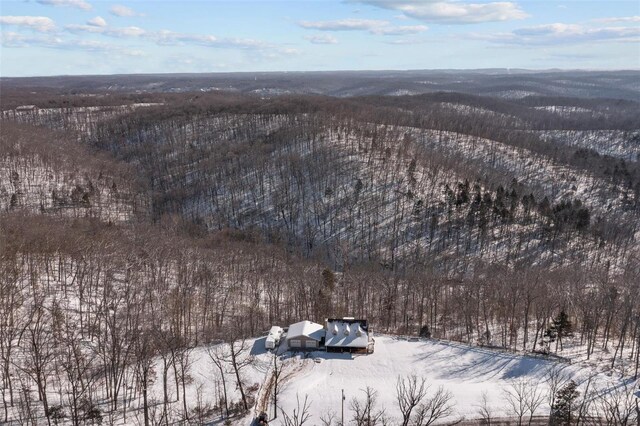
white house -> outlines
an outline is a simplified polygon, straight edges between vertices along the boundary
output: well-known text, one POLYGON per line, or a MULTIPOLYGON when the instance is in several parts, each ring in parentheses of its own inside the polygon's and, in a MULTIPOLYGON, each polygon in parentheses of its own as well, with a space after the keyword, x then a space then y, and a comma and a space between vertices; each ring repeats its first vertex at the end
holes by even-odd
POLYGON ((266 338, 265 343, 265 349, 274 349, 280 342, 281 337, 283 333, 283 329, 278 326, 272 326, 266 338))
POLYGON ((316 348, 320 347, 324 342, 325 334, 325 330, 322 325, 305 320, 291 325, 288 330, 286 339, 288 347, 293 349, 316 348))
POLYGON ((327 322, 325 344, 327 352, 367 352, 370 342, 368 325, 367 320, 356 319, 352 318, 343 318, 341 319, 328 319, 327 322))

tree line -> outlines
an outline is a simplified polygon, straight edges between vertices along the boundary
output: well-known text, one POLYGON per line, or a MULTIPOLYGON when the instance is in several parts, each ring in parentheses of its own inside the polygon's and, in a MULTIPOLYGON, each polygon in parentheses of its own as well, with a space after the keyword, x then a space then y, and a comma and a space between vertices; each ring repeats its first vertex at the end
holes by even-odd
MULTIPOLYGON (((630 375, 637 375, 640 350, 639 258, 632 258, 623 274, 614 276, 601 269, 478 266, 472 273, 443 276, 427 264, 402 273, 370 263, 353 264, 340 273, 290 254, 285 246, 276 249, 256 236, 251 240, 232 231, 211 234, 173 217, 163 218, 161 225, 109 225, 92 219, 76 220, 42 216, 6 215, 1 218, 0 357, 5 421, 19 417, 23 423, 46 421, 52 423, 63 414, 75 424, 131 415, 143 420, 162 416, 147 391, 156 380, 167 385, 168 371, 173 371, 177 389, 183 389, 188 380, 192 348, 223 341, 242 352, 244 337, 261 335, 268 324, 290 324, 302 318, 322 322, 325 317, 345 315, 367 318, 378 332, 421 335, 509 349, 562 354, 567 344, 585 348, 588 357, 596 353, 610 353, 611 367, 630 375)), ((242 379, 242 357, 231 351, 211 355, 225 368, 238 373, 234 380, 244 391, 239 400, 215 401, 223 418, 245 410, 254 395, 242 379)), ((179 418, 197 415, 188 409, 180 410, 179 418)))

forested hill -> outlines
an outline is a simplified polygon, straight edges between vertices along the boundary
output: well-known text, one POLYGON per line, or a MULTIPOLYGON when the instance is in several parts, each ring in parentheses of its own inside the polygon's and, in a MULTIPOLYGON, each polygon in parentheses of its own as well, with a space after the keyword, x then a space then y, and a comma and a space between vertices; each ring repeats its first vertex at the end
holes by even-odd
MULTIPOLYGON (((2 421, 20 424, 51 418, 69 418, 77 425, 104 415, 111 422, 152 417, 241 419, 259 389, 247 386, 241 400, 217 401, 216 412, 195 412, 194 401, 183 398, 190 372, 189 356, 196 347, 226 340, 229 345, 263 333, 267 325, 344 316, 365 317, 377 332, 423 335, 515 350, 555 352, 578 359, 576 366, 624 379, 640 369, 640 129, 639 104, 631 98, 549 96, 539 93, 517 97, 448 92, 395 96, 371 95, 341 98, 314 94, 283 95, 218 91, 124 92, 31 87, 21 90, 22 81, 3 94, 0 139, 0 383, 4 397, 2 421), (151 400, 145 390, 155 381, 164 391, 164 402, 151 400), (169 401, 167 388, 183 389, 182 401, 169 401)), ((608 82, 619 91, 628 90, 626 84, 608 82)))
MULTIPOLYGON (((258 236, 267 243, 283 244, 303 256, 321 259, 338 271, 349 265, 374 262, 390 269, 410 270, 426 263, 449 274, 463 273, 479 262, 495 264, 577 265, 620 270, 637 244, 640 185, 640 136, 636 102, 627 101, 542 98, 508 100, 449 93, 431 95, 340 99, 302 96, 263 99, 251 96, 215 94, 148 95, 145 104, 121 97, 122 106, 106 95, 108 106, 41 108, 32 111, 8 110, 3 113, 9 130, 20 128, 8 123, 17 121, 74 133, 85 149, 111 154, 119 163, 132 165, 144 187, 152 219, 175 213, 210 230, 232 229, 258 236)), ((34 198, 10 187, 3 188, 5 208, 18 207, 34 198)), ((69 197, 89 184, 85 182, 68 188, 69 197)), ((57 202, 42 200, 43 210, 57 202)), ((40 199, 52 198, 46 190, 40 199)))

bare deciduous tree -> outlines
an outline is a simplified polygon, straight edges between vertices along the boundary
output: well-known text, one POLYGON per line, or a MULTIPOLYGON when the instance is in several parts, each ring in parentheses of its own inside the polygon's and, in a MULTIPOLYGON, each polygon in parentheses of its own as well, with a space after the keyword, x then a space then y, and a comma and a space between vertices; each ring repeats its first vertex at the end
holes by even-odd
POLYGON ((228 356, 226 359, 231 365, 235 376, 237 386, 240 392, 243 405, 245 410, 249 409, 248 399, 243 385, 242 372, 245 368, 253 364, 254 360, 253 356, 250 355, 250 345, 246 338, 243 337, 238 339, 230 339, 228 342, 229 349, 228 356))
POLYGON ((640 420, 639 413, 637 411, 637 403, 640 398, 633 394, 637 391, 637 384, 630 380, 626 380, 619 384, 610 384, 603 389, 596 390, 595 403, 597 408, 597 412, 601 414, 608 425, 615 425, 626 426, 637 425, 640 420))
POLYGON ((426 383, 426 379, 422 378, 418 379, 417 375, 413 375, 405 378, 398 377, 396 387, 396 395, 398 406, 402 415, 402 426, 408 426, 410 422, 413 409, 420 405, 427 394, 429 387, 426 383))
POLYGON ((435 391, 435 393, 427 397, 422 404, 418 407, 418 411, 413 424, 416 426, 428 426, 453 414, 454 410, 454 402, 453 395, 447 390, 441 386, 435 391))
POLYGON ((530 425, 536 412, 545 399, 545 395, 540 386, 536 383, 531 383, 522 379, 511 384, 510 388, 504 391, 505 400, 508 402, 512 414, 517 418, 519 426, 523 424, 523 419, 526 414, 530 414, 528 422, 530 425))
POLYGON ((483 391, 481 395, 481 400, 477 408, 477 412, 484 425, 491 426, 493 418, 492 410, 489 403, 489 399, 487 391, 483 391))
POLYGON ((226 345, 222 344, 216 344, 218 345, 207 346, 207 353, 210 359, 214 364, 218 371, 222 385, 223 392, 222 395, 222 404, 224 407, 226 417, 229 417, 229 406, 227 388, 226 375, 225 360, 228 356, 226 352, 226 345))
POLYGON ((365 395, 363 399, 353 398, 350 405, 353 415, 352 419, 356 426, 368 426, 387 425, 387 419, 384 407, 378 409, 377 402, 377 391, 370 387, 361 390, 365 395))
POLYGON ((308 422, 311 417, 309 411, 311 404, 308 398, 308 395, 306 395, 301 407, 299 395, 296 395, 297 406, 290 415, 281 409, 282 419, 285 426, 302 426, 308 422))

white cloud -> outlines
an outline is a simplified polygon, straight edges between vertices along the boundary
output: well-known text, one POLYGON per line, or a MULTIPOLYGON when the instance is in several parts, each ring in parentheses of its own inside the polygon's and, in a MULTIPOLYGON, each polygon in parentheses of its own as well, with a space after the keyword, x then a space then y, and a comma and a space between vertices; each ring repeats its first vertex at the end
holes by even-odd
POLYGON ((549 45, 572 44, 588 43, 610 41, 640 41, 640 27, 606 27, 594 28, 576 24, 554 23, 517 29, 507 33, 489 34, 478 34, 472 35, 473 38, 491 41, 497 43, 517 45, 549 45))
POLYGON ((29 37, 23 35, 15 32, 4 31, 0 33, 0 45, 3 47, 24 47, 28 46, 28 41, 29 37))
POLYGON ((89 52, 106 52, 110 53, 137 57, 146 55, 143 51, 92 40, 72 40, 50 35, 42 36, 38 35, 34 36, 27 36, 13 32, 5 32, 0 35, 0 45, 7 48, 43 47, 45 48, 67 50, 77 50, 89 52))
POLYGON ((147 34, 147 31, 141 28, 133 26, 127 27, 114 27, 100 26, 89 23, 89 25, 79 25, 73 24, 65 26, 65 30, 74 33, 80 33, 85 32, 105 35, 111 37, 123 38, 140 37, 147 34))
POLYGON ((353 0, 386 9, 401 11, 405 16, 427 22, 432 22, 452 24, 466 24, 524 19, 528 16, 515 2, 508 2, 470 3, 460 1, 444 0, 419 0, 415 1, 401 0, 353 0))
POLYGON ((613 17, 607 18, 595 19, 594 22, 607 23, 639 23, 640 21, 640 16, 630 16, 628 17, 613 17))
POLYGON ((294 48, 279 48, 277 49, 276 50, 276 54, 279 56, 296 56, 301 54, 303 52, 298 49, 294 48))
POLYGON ((93 25, 85 25, 71 24, 64 27, 67 31, 74 33, 86 32, 93 33, 99 33, 101 34, 105 32, 105 28, 93 25))
POLYGON ((517 29, 513 31, 513 34, 524 36, 535 36, 556 35, 577 34, 583 31, 583 29, 580 25, 574 24, 554 23, 552 24, 547 24, 517 29))
POLYGON ((307 36, 303 37, 311 43, 316 44, 337 44, 338 40, 334 37, 330 35, 320 34, 322 35, 317 35, 307 36))
POLYGON ((122 17, 127 17, 142 16, 142 14, 137 13, 137 12, 130 8, 122 5, 115 5, 110 8, 110 13, 115 16, 122 17))
POLYGON ((286 55, 296 53, 291 49, 283 48, 260 40, 241 38, 221 38, 213 35, 201 34, 192 34, 170 31, 171 30, 149 31, 135 26, 123 27, 118 27, 100 26, 90 23, 86 25, 71 24, 64 27, 66 31, 76 34, 83 33, 99 34, 110 37, 121 38, 142 38, 153 42, 159 45, 196 45, 208 47, 261 51, 270 51, 286 55))
POLYGON ((423 44, 427 42, 426 40, 418 39, 391 39, 393 40, 385 41, 385 43, 395 45, 414 45, 423 44))
POLYGON ((74 40, 70 41, 66 41, 58 45, 57 48, 70 49, 76 49, 97 52, 110 52, 122 54, 128 56, 147 56, 144 52, 140 50, 131 49, 102 42, 91 40, 83 40, 77 41, 74 40))
POLYGON ((414 26, 401 26, 387 27, 379 28, 371 30, 372 33, 382 35, 399 35, 416 34, 427 30, 429 28, 421 24, 414 26))
POLYGON ((92 5, 87 2, 83 0, 37 0, 38 3, 46 5, 59 6, 64 6, 78 8, 84 10, 92 10, 92 5))
POLYGON ((130 27, 111 28, 107 29, 104 34, 115 37, 139 37, 148 33, 144 29, 134 26, 128 26, 130 27))
POLYGON ((303 21, 299 22, 300 26, 307 29, 314 29, 320 31, 367 31, 372 34, 379 35, 398 35, 415 34, 429 29, 424 25, 408 26, 393 26, 388 21, 380 20, 356 19, 341 19, 343 20, 323 21, 303 21))
POLYGON ((87 25, 89 25, 99 27, 105 27, 108 25, 107 24, 106 20, 99 16, 97 16, 87 21, 87 25))
MULTIPOLYGON (((1 16, 0 23, 4 26, 15 26, 29 28, 49 35, 27 37, 19 32, 9 32, 3 28, 1 42, 4 47, 24 47, 33 46, 62 49, 79 49, 87 51, 105 51, 132 56, 139 56, 145 53, 139 50, 132 50, 127 46, 115 45, 100 41, 85 39, 82 35, 91 34, 123 39, 136 39, 140 41, 153 43, 164 46, 178 46, 187 45, 244 51, 257 59, 279 58, 301 54, 299 50, 283 45, 275 44, 260 40, 247 38, 219 37, 208 34, 191 34, 166 30, 156 31, 149 31, 136 26, 120 27, 109 26, 104 18, 97 16, 90 19, 84 24, 72 24, 64 26, 64 32, 57 31, 54 21, 46 17, 24 16, 1 16), (77 37, 69 37, 74 33, 77 37)), ((324 38, 325 42, 331 42, 332 38, 324 38)))
POLYGON ((343 31, 366 30, 370 30, 390 25, 388 21, 360 19, 341 19, 343 20, 323 21, 303 21, 299 22, 300 26, 307 29, 313 29, 323 31, 343 31))
POLYGON ((26 27, 39 32, 49 32, 55 30, 55 24, 53 20, 47 17, 37 16, 0 16, 0 24, 5 25, 10 25, 22 27, 26 27))
POLYGON ((298 49, 285 47, 272 44, 261 40, 241 38, 221 38, 213 35, 193 34, 182 33, 165 30, 155 32, 147 32, 144 37, 160 45, 167 46, 194 45, 213 48, 237 50, 250 52, 249 58, 253 60, 260 59, 278 59, 285 57, 298 55, 301 53, 298 49))
POLYGON ((160 30, 162 31, 145 33, 144 35, 158 44, 163 45, 192 44, 210 47, 223 48, 232 48, 246 50, 257 50, 274 48, 274 46, 260 40, 237 38, 220 38, 213 35, 190 34, 170 31, 168 30, 160 30))

